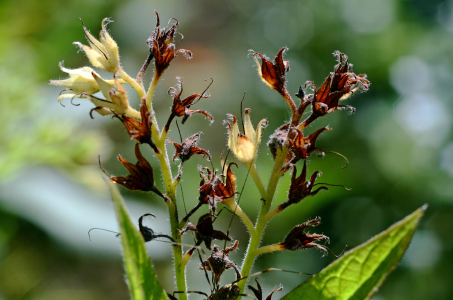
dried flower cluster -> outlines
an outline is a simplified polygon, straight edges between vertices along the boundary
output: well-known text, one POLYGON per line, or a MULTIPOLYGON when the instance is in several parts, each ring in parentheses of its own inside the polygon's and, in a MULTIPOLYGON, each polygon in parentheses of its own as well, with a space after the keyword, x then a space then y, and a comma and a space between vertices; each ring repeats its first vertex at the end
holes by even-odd
MULTIPOLYGON (((85 54, 93 67, 112 73, 112 79, 103 79, 90 67, 67 69, 60 64, 61 70, 69 74, 69 78, 62 80, 50 80, 51 84, 65 88, 65 92, 57 100, 78 98, 90 100, 95 106, 89 113, 96 112, 102 116, 111 115, 123 123, 127 133, 134 142, 136 163, 131 163, 119 155, 118 159, 131 174, 124 176, 109 176, 110 180, 132 190, 152 192, 163 198, 168 207, 171 226, 169 235, 156 235, 152 229, 142 225, 143 216, 139 220, 139 228, 145 242, 162 236, 172 241, 177 285, 175 294, 168 290, 170 299, 186 299, 188 290, 186 286, 185 269, 187 262, 202 244, 213 253, 200 264, 209 281, 208 271, 212 274, 213 289, 208 293, 200 292, 210 299, 236 299, 242 295, 255 258, 264 253, 283 250, 298 250, 316 248, 327 254, 327 247, 319 242, 330 240, 326 235, 306 232, 308 228, 318 226, 321 221, 319 217, 296 226, 286 235, 282 232, 282 242, 272 245, 260 246, 265 227, 271 218, 284 212, 287 207, 299 203, 308 196, 314 196, 328 187, 322 186, 315 188, 320 171, 316 171, 309 175, 306 163, 314 153, 322 154, 327 153, 316 146, 316 142, 323 132, 328 131, 328 127, 319 128, 309 135, 303 131, 317 119, 338 110, 347 109, 354 113, 354 108, 347 105, 339 105, 340 101, 348 98, 358 91, 367 91, 370 84, 365 75, 355 75, 346 55, 338 51, 333 52, 338 61, 319 89, 309 80, 295 93, 299 101, 298 106, 286 89, 286 76, 289 70, 289 62, 282 59, 287 47, 280 49, 273 61, 268 60, 263 54, 250 50, 257 63, 259 76, 272 89, 278 92, 290 108, 291 118, 289 122, 281 125, 270 135, 268 145, 275 163, 268 186, 264 186, 255 162, 261 146, 262 129, 271 122, 263 118, 256 127, 252 125, 249 108, 244 110, 243 132, 240 131, 237 118, 228 113, 230 121, 226 121, 228 133, 227 147, 244 167, 240 167, 234 162, 221 162, 220 172, 212 165, 210 152, 198 146, 202 132, 195 133, 179 143, 168 139, 167 135, 175 118, 182 117, 181 124, 186 124, 189 117, 197 113, 203 115, 213 123, 213 116, 201 109, 194 110, 190 108, 203 98, 208 98, 207 89, 201 93, 183 97, 182 79, 177 78, 178 85, 169 89, 171 109, 167 121, 161 131, 158 126, 153 108, 153 95, 159 81, 165 71, 180 52, 190 59, 193 53, 184 49, 176 50, 174 39, 179 23, 174 19, 174 24, 168 28, 161 27, 157 12, 157 25, 147 42, 149 54, 134 80, 122 69, 119 57, 118 46, 106 29, 108 19, 103 19, 99 41, 83 26, 88 45, 75 42, 85 54), (211 246, 213 240, 233 241, 234 233, 213 228, 218 205, 224 205, 245 224, 250 234, 249 244, 245 257, 240 266, 228 258, 229 253, 239 247, 237 239, 231 247, 211 246), (183 175, 183 166, 195 153, 206 157, 211 166, 197 168, 201 179, 199 186, 191 187, 199 191, 198 202, 193 203, 193 209, 180 219, 181 204, 175 191, 183 175), (260 207, 259 218, 254 225, 238 204, 236 183, 235 171, 249 172, 260 193, 253 199, 260 207), (273 207, 275 190, 280 178, 292 169, 291 182, 286 200, 273 207), (154 160, 162 172, 164 187, 157 188, 152 165, 142 154, 139 146, 144 144, 149 145, 155 156, 154 160), (130 106, 124 84, 129 84, 136 92, 141 104, 138 111, 130 106), (195 233, 194 247, 184 254, 181 245, 181 236, 190 231, 195 233), (175 148, 173 160, 180 159, 178 174, 173 175, 170 166, 170 157, 167 153, 166 142, 173 144, 175 148), (236 274, 236 281, 223 286, 220 282, 223 272, 232 268, 236 274), (154 75, 148 89, 144 87, 143 76, 151 64, 154 70, 154 75), (206 208, 194 226, 189 220, 202 207, 206 208), (312 112, 302 121, 302 116, 310 106, 312 112), (301 174, 297 174, 297 163, 303 164, 301 174), (314 92, 307 93, 310 86, 314 92), (103 98, 95 94, 102 92, 103 98)), ((263 293, 257 280, 257 288, 248 286, 258 299, 263 299, 263 293)), ((281 286, 265 298, 270 300, 274 292, 281 291, 281 286)))

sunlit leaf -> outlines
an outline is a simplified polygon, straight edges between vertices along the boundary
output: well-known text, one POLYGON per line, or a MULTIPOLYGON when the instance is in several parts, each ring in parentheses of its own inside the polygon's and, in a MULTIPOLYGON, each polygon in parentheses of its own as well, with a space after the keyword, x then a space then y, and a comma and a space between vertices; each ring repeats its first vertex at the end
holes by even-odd
POLYGON ((319 273, 297 287, 282 298, 286 300, 295 299, 308 299, 312 300, 333 299, 370 299, 376 292, 389 273, 394 269, 401 259, 409 244, 415 230, 427 206, 425 205, 413 213, 363 244, 349 251, 319 273))
POLYGON ((121 236, 123 251, 123 256, 129 289, 133 300, 153 300, 168 299, 162 287, 158 281, 151 262, 147 254, 143 238, 132 222, 125 207, 123 199, 115 184, 107 179, 115 208, 117 217, 120 227, 121 236))

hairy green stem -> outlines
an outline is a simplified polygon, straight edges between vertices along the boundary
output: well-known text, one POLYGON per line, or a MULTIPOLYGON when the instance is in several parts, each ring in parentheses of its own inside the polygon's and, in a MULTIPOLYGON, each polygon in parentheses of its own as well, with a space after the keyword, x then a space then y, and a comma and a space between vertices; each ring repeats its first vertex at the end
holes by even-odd
POLYGON ((257 171, 255 163, 253 162, 249 169, 250 174, 252 177, 254 181, 256 186, 258 187, 261 196, 264 200, 266 197, 266 191, 257 171))
MULTIPOLYGON (((155 154, 159 161, 165 186, 167 196, 171 201, 167 203, 168 207, 170 221, 170 225, 172 238, 176 241, 176 245, 173 245, 173 252, 175 273, 177 288, 178 291, 186 291, 185 264, 183 261, 183 254, 181 242, 181 236, 179 230, 179 220, 176 199, 176 185, 173 184, 172 174, 169 160, 165 145, 165 140, 162 140, 160 136, 158 126, 155 117, 152 113, 152 134, 156 146, 161 152, 155 154)), ((148 106, 152 112, 151 100, 155 88, 159 79, 154 76, 150 89, 147 95, 147 102, 148 106), (148 95, 150 97, 148 103, 148 95)), ((186 300, 188 299, 187 294, 181 293, 178 299, 186 300)))
MULTIPOLYGON (((173 246, 174 265, 175 269, 175 274, 177 286, 177 291, 186 291, 185 266, 183 262, 183 255, 181 241, 181 236, 178 229, 178 213, 176 207, 176 200, 173 193, 173 197, 169 197, 172 201, 168 204, 170 219, 170 223, 172 236, 175 240, 177 244, 173 246)), ((180 294, 180 299, 187 300, 187 294, 182 293, 184 294, 180 294)))
POLYGON ((280 205, 276 207, 273 210, 266 214, 265 219, 266 224, 269 220, 282 211, 282 207, 280 205))
POLYGON ((272 244, 274 245, 270 245, 258 248, 254 253, 255 256, 258 256, 265 253, 278 251, 285 250, 280 244, 272 244))
POLYGON ((151 110, 151 101, 160 78, 162 74, 159 75, 157 72, 155 72, 149 88, 146 97, 146 102, 149 109, 151 110))
POLYGON ((145 94, 145 92, 142 86, 134 79, 121 68, 119 68, 117 72, 118 72, 118 74, 121 78, 135 89, 138 95, 139 99, 141 99, 145 94))
MULTIPOLYGON (((175 189, 172 183, 172 178, 170 166, 166 149, 164 144, 160 143, 156 145, 161 151, 159 154, 155 153, 160 162, 161 167, 166 189, 167 196, 169 197, 171 201, 168 205, 172 238, 175 240, 178 245, 174 245, 173 248, 174 263, 177 288, 178 291, 186 291, 185 266, 183 263, 183 255, 181 241, 181 237, 178 224, 179 220, 176 201, 175 189)), ((187 294, 180 294, 180 299, 187 299, 187 294)))
POLYGON ((255 229, 252 223, 248 217, 243 211, 234 199, 231 201, 229 201, 225 203, 234 213, 235 214, 240 218, 247 228, 251 235, 255 233, 255 229))
MULTIPOLYGON (((257 256, 256 252, 258 248, 262 238, 267 221, 266 216, 270 210, 278 182, 281 176, 281 169, 285 162, 289 147, 284 147, 284 149, 278 150, 269 182, 262 206, 259 214, 254 233, 251 233, 250 242, 246 252, 246 256, 243 262, 241 272, 241 277, 246 277, 249 275, 255 259, 257 256)), ((238 283, 241 293, 243 293, 247 280, 243 280, 238 283)), ((237 299, 240 300, 241 296, 237 299)))

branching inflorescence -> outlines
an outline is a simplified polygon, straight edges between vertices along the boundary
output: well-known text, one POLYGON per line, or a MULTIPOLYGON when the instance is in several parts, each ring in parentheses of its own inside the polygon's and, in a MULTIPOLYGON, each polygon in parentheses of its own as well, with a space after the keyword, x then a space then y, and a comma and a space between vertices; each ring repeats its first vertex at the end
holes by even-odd
MULTIPOLYGON (((87 56, 92 66, 111 73, 112 79, 103 79, 90 67, 67 69, 60 64, 61 70, 69 74, 69 78, 62 80, 51 80, 50 84, 66 88, 58 100, 79 98, 90 100, 95 106, 90 112, 91 117, 94 111, 103 116, 112 115, 123 123, 131 139, 135 141, 136 164, 130 163, 120 156, 118 158, 131 174, 126 176, 109 176, 110 180, 132 190, 152 192, 163 198, 168 208, 171 227, 171 236, 167 236, 173 243, 173 253, 178 295, 179 299, 187 299, 185 271, 186 265, 194 252, 203 243, 213 253, 200 265, 204 272, 212 272, 214 287, 206 297, 213 299, 224 299, 217 296, 225 292, 226 286, 219 285, 220 277, 225 270, 231 268, 236 271, 237 282, 227 285, 230 299, 239 298, 246 284, 244 278, 249 276, 253 263, 257 256, 268 252, 284 250, 295 251, 314 247, 327 254, 327 248, 318 242, 330 240, 326 235, 304 232, 309 228, 320 224, 319 217, 294 227, 279 244, 260 246, 265 227, 269 220, 289 207, 299 203, 308 196, 314 196, 321 190, 327 190, 326 186, 315 187, 320 171, 315 171, 310 175, 307 170, 307 161, 313 153, 323 155, 327 152, 317 147, 316 142, 322 133, 330 129, 325 126, 308 135, 303 131, 317 119, 338 110, 347 109, 353 113, 355 109, 351 106, 341 105, 340 101, 348 98, 358 91, 367 91, 370 84, 365 75, 355 75, 347 56, 339 51, 333 52, 338 62, 318 90, 311 80, 301 86, 295 95, 299 100, 297 105, 286 88, 286 74, 289 70, 289 62, 282 59, 288 49, 284 47, 277 54, 273 61, 268 60, 263 54, 250 50, 257 63, 259 76, 272 89, 278 92, 291 110, 291 119, 276 129, 269 139, 268 145, 274 161, 274 165, 266 186, 256 168, 256 160, 262 140, 262 128, 268 125, 268 120, 262 119, 255 129, 250 120, 250 109, 245 109, 241 133, 237 118, 229 113, 229 121, 225 121, 228 131, 228 148, 244 167, 240 169, 235 162, 222 162, 218 171, 211 163, 209 167, 199 167, 198 171, 201 178, 198 201, 194 201, 192 210, 180 219, 176 189, 183 174, 183 164, 195 154, 203 155, 210 162, 212 157, 208 151, 197 146, 202 133, 198 132, 187 138, 180 144, 167 139, 167 135, 175 119, 182 117, 183 125, 195 113, 203 114, 211 123, 214 117, 202 109, 189 109, 201 99, 210 97, 205 92, 183 97, 182 79, 178 78, 178 87, 169 87, 169 94, 173 99, 170 115, 162 130, 158 126, 153 108, 153 95, 159 80, 174 58, 181 53, 191 59, 192 53, 188 50, 182 49, 176 50, 174 36, 179 25, 177 20, 168 28, 160 27, 159 17, 156 12, 157 22, 155 30, 147 42, 149 54, 135 79, 126 73, 121 66, 117 45, 105 28, 110 19, 103 19, 99 41, 83 27, 89 46, 75 42, 87 56), (232 246, 221 249, 217 245, 211 246, 212 240, 233 241, 229 234, 213 228, 218 205, 223 205, 240 218, 249 231, 250 238, 245 257, 240 267, 228 259, 228 254, 238 246, 238 240, 232 246), (256 202, 261 206, 255 225, 238 205, 235 171, 249 172, 257 188, 256 202), (158 160, 164 182, 164 189, 155 186, 152 166, 139 150, 144 143, 150 146, 158 160), (280 178, 292 169, 292 175, 287 198, 282 204, 273 207, 274 194, 280 178), (181 245, 181 236, 188 231, 196 232, 196 246, 184 254, 181 245), (166 149, 166 142, 173 144, 176 151, 172 159, 180 158, 178 174, 172 175, 169 156, 166 149), (141 102, 139 111, 130 106, 124 84, 132 86, 141 102), (143 76, 152 64, 155 73, 148 88, 144 87, 143 76), (189 222, 189 218, 200 209, 206 210, 195 225, 189 222), (302 164, 302 172, 298 175, 296 163, 302 164), (307 118, 301 120, 309 106, 311 110, 307 118), (97 92, 102 92, 103 97, 95 96, 97 92), (313 93, 308 93, 308 88, 312 89, 313 93)), ((257 297, 262 298, 261 286, 257 288, 249 287, 257 297)))

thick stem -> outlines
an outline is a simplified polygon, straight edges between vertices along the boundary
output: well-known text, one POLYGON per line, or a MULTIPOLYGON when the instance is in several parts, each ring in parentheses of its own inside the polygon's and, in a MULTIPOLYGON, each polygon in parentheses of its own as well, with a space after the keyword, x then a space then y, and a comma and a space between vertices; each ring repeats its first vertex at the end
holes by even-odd
MULTIPOLYGON (((176 201, 174 193, 171 198, 170 196, 171 201, 168 206, 169 207, 170 223, 172 236, 175 240, 177 244, 173 246, 174 265, 175 269, 175 274, 177 286, 177 291, 186 291, 185 266, 183 263, 183 255, 181 243, 181 236, 178 229, 178 213, 176 207, 176 201)), ((187 294, 180 294, 180 299, 187 300, 187 294)))
MULTIPOLYGON (((249 245, 246 252, 246 256, 243 262, 241 273, 242 277, 247 277, 250 273, 252 267, 256 256, 255 252, 258 248, 263 235, 267 220, 265 218, 270 209, 277 185, 279 180, 281 176, 281 169, 285 162, 289 147, 284 147, 283 150, 279 150, 276 156, 272 173, 269 182, 264 203, 262 205, 259 215, 254 234, 251 233, 251 237, 249 245)), ((246 283, 246 279, 238 283, 241 293, 243 293, 246 283)), ((241 300, 240 296, 238 299, 241 300)))
MULTIPOLYGON (((160 151, 159 153, 155 153, 159 160, 165 185, 167 197, 171 200, 168 204, 169 213, 172 238, 176 241, 176 245, 173 246, 173 250, 175 273, 177 288, 178 291, 186 291, 185 265, 183 262, 183 255, 181 241, 181 236, 179 230, 180 229, 178 225, 179 221, 176 199, 176 190, 173 182, 169 160, 165 145, 165 142, 162 142, 159 137, 155 138, 156 146, 160 151)), ((182 300, 187 300, 187 294, 183 293, 179 296, 182 300)), ((153 119, 153 129, 157 126, 157 124, 153 119)), ((153 136, 158 132, 153 130, 153 136)))

